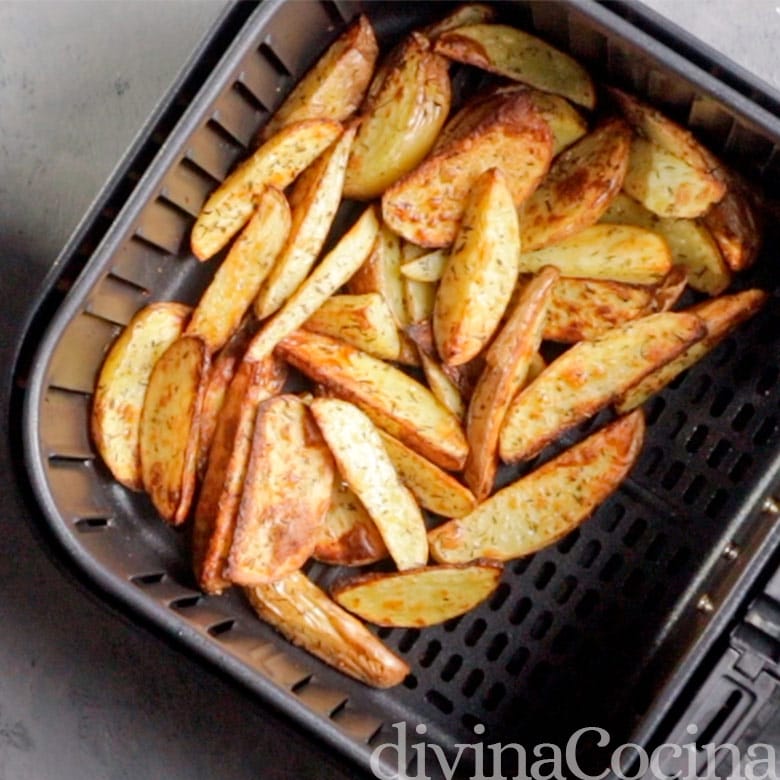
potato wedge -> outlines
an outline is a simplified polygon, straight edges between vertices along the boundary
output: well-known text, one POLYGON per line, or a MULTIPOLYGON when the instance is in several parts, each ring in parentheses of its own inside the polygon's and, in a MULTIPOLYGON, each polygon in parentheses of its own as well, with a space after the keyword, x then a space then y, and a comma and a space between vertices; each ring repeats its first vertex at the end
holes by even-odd
POLYGON ((251 305, 284 245, 290 230, 291 220, 290 208, 284 195, 273 187, 264 187, 256 197, 257 210, 231 247, 227 255, 218 268, 211 282, 199 300, 186 330, 187 335, 200 337, 212 353, 220 350, 235 332, 245 314, 251 305))
POLYGON ((435 251, 425 253, 419 257, 404 263, 401 267, 401 272, 404 277, 412 280, 424 282, 435 282, 439 281, 443 273, 447 258, 447 253, 443 250, 433 250, 435 251))
POLYGON ((366 200, 378 196, 394 182, 416 166, 430 150, 449 112, 451 97, 448 61, 432 51, 430 42, 422 34, 412 33, 398 49, 391 53, 391 60, 380 68, 360 112, 361 123, 353 145, 347 169, 344 191, 346 197, 366 200))
POLYGON ((90 422, 92 438, 103 461, 117 481, 133 490, 141 490, 143 486, 139 447, 140 425, 146 389, 155 364, 168 347, 179 337, 191 310, 185 305, 171 302, 151 303, 137 312, 110 348, 102 364, 92 402, 90 422))
POLYGON ((336 669, 368 685, 380 688, 387 688, 400 684, 410 671, 405 661, 391 651, 358 620, 340 607, 301 572, 295 572, 276 582, 245 589, 249 602, 261 619, 270 624, 290 641, 336 669))
POLYGON ((382 211, 384 220, 390 228, 412 243, 431 248, 446 247, 454 241, 463 213, 466 196, 481 173, 492 168, 500 168, 506 176, 515 205, 519 207, 539 183, 548 170, 552 154, 552 136, 549 126, 526 91, 517 91, 500 95, 491 103, 490 113, 480 119, 465 135, 457 137, 388 189, 382 196, 382 211))
POLYGON ((328 118, 340 121, 346 120, 358 109, 372 77, 379 51, 373 28, 367 17, 361 14, 335 41, 300 80, 274 113, 262 131, 262 139, 266 141, 285 126, 304 119, 328 118))
POLYGON ((435 51, 450 58, 529 85, 541 90, 560 95, 589 109, 594 108, 596 100, 595 87, 587 71, 575 60, 537 37, 513 27, 497 24, 475 24, 460 27, 442 34, 436 41, 435 51))
POLYGON ((664 218, 654 214, 628 195, 621 193, 612 202, 601 218, 601 222, 607 224, 624 224, 633 225, 654 231, 665 239, 671 252, 673 264, 686 268, 689 284, 696 290, 713 295, 719 294, 728 287, 731 281, 731 274, 713 237, 707 228, 699 222, 687 219, 664 218))
POLYGON ((209 364, 209 352, 203 340, 192 336, 181 336, 170 345, 156 362, 147 387, 141 416, 139 446, 143 485, 159 514, 172 525, 181 525, 187 519, 195 488, 199 421, 209 364))
POLYGON ((301 372, 325 386, 340 397, 353 402, 367 414, 375 424, 444 469, 459 470, 464 464, 468 447, 459 422, 424 386, 396 368, 344 343, 319 334, 298 331, 284 338, 277 348, 278 353, 301 372))
POLYGON ((466 407, 459 388, 439 361, 428 354, 420 352, 420 359, 426 382, 434 396, 438 400, 454 415, 460 420, 464 420, 466 412, 466 407))
POLYGON ((387 360, 398 360, 401 347, 398 329, 389 307, 380 293, 368 293, 360 295, 335 295, 325 301, 303 325, 304 329, 342 340, 380 359, 387 360))
POLYGON ((423 628, 441 623, 470 611, 490 596, 499 584, 503 570, 502 563, 486 559, 464 564, 450 564, 424 567, 402 572, 375 572, 354 576, 337 583, 331 590, 332 597, 343 607, 367 622, 381 626, 394 627, 423 628))
POLYGON ((614 492, 631 468, 641 449, 644 433, 644 419, 641 412, 635 412, 613 422, 562 453, 539 468, 497 492, 469 515, 444 523, 428 533, 433 557, 439 563, 462 563, 485 557, 505 561, 531 554, 557 541, 586 520, 598 505, 614 492))
POLYGON ((446 517, 457 517, 467 514, 475 508, 476 500, 469 490, 452 476, 393 437, 380 430, 380 434, 386 451, 402 481, 409 489, 423 508, 446 517))
POLYGON ((329 507, 324 519, 313 554, 314 558, 323 563, 353 567, 367 565, 388 557, 387 548, 377 527, 356 495, 346 484, 337 478, 333 483, 329 507))
POLYGON ((275 313, 296 290, 304 280, 313 266, 324 245, 339 206, 348 156, 357 128, 354 124, 346 129, 339 139, 304 172, 293 186, 290 196, 291 226, 287 240, 271 271, 264 280, 254 302, 254 314, 261 320, 275 313))
POLYGON ((434 310, 437 288, 433 283, 404 278, 403 281, 404 301, 410 325, 431 318, 434 310))
POLYGON ((245 360, 258 361, 270 354, 281 339, 304 324, 315 311, 353 275, 371 251, 377 236, 378 223, 374 210, 369 206, 329 253, 323 259, 278 312, 264 324, 247 349, 245 360))
POLYGON ((261 402, 281 392, 287 377, 286 365, 272 355, 259 362, 242 361, 230 384, 218 421, 209 455, 207 467, 195 510, 192 537, 193 570, 200 587, 208 594, 218 594, 232 585, 224 573, 232 541, 250 453, 257 409, 261 402))
POLYGON ((437 291, 432 321, 437 350, 445 363, 458 365, 468 362, 478 354, 493 335, 509 302, 517 279, 520 239, 518 215, 504 174, 494 167, 477 178, 467 200, 460 227, 437 291))
POLYGON ((633 410, 665 386, 679 374, 701 359, 737 327, 755 314, 766 302, 769 296, 762 290, 750 289, 745 291, 713 299, 691 307, 689 311, 699 317, 706 326, 707 332, 703 339, 689 347, 678 357, 652 373, 625 393, 616 401, 615 407, 620 414, 633 410))
POLYGON ((661 281, 672 267, 671 253, 665 240, 654 232, 636 226, 597 224, 584 229, 567 239, 547 248, 520 254, 519 269, 521 273, 534 273, 548 265, 556 266, 563 276, 609 280, 637 284, 653 284, 661 281))
POLYGON ((464 472, 464 478, 478 500, 483 500, 492 492, 498 465, 498 444, 501 427, 511 401, 524 385, 533 359, 538 353, 547 312, 559 274, 555 268, 545 268, 526 285, 505 323, 488 350, 485 359, 485 367, 469 403, 466 424, 466 433, 469 444, 469 452, 464 472))
POLYGON ((670 309, 685 289, 687 276, 683 267, 675 266, 659 285, 643 286, 605 280, 562 278, 555 285, 543 332, 543 339, 563 343, 574 343, 581 340, 597 338, 614 327, 656 312, 670 309))
POLYGON ((342 133, 342 125, 335 120, 324 118, 297 122, 284 128, 255 151, 252 156, 239 165, 208 198, 196 220, 191 233, 191 250, 198 260, 207 260, 224 248, 246 223, 255 211, 258 196, 266 186, 283 190, 342 133))
POLYGON ((612 119, 602 124, 570 147, 555 159, 548 174, 539 187, 527 200, 522 210, 520 221, 523 251, 528 252, 554 244, 597 222, 621 188, 628 164, 631 135, 628 125, 622 119, 612 119))
POLYGON ((637 136, 632 140, 628 168, 623 184, 626 193, 637 200, 649 210, 662 217, 692 218, 701 216, 724 196, 726 188, 711 172, 695 168, 661 147, 643 138, 637 136))
POLYGON ((429 558, 425 523, 422 514, 409 489, 405 487, 385 449, 381 436, 369 418, 359 409, 349 402, 330 398, 315 398, 311 404, 311 411, 331 451, 342 476, 360 500, 376 525, 390 554, 400 571, 424 565, 429 558))
POLYGON ((653 371, 677 357, 687 348, 705 336, 707 330, 699 317, 689 313, 660 312, 612 329, 596 340, 579 342, 555 360, 529 385, 516 396, 507 412, 500 435, 500 456, 504 462, 515 462, 532 458, 551 441, 611 403, 653 371))
POLYGON ((300 568, 312 554, 319 539, 324 518, 328 509, 335 472, 334 461, 306 404, 294 395, 287 394, 273 397, 261 403, 257 411, 252 443, 226 574, 231 582, 242 585, 258 585, 275 581, 300 568))
POLYGON ((432 40, 444 33, 465 25, 491 22, 495 16, 495 10, 490 6, 479 3, 467 3, 459 6, 441 19, 422 29, 422 33, 432 40))

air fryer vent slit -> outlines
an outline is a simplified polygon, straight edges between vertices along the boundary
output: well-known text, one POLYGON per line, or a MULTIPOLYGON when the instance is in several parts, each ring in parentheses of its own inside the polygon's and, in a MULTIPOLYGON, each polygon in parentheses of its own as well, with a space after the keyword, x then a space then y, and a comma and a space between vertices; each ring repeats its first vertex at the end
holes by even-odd
POLYGON ((229 618, 208 627, 207 631, 210 636, 214 637, 218 637, 227 633, 233 629, 236 625, 237 620, 229 618))

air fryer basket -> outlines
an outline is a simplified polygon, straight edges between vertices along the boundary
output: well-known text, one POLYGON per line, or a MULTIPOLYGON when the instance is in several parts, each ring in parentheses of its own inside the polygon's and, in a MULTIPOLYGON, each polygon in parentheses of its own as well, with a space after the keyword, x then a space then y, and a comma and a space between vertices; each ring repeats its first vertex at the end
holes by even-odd
MULTIPOLYGON (((46 522, 78 566, 101 587, 366 766, 373 747, 397 739, 393 723, 426 724, 426 739, 452 751, 457 742, 563 743, 576 728, 594 724, 612 729, 613 745, 631 736, 647 741, 666 703, 729 617, 737 598, 778 543, 776 518, 761 510, 780 472, 780 318, 775 260, 780 238, 772 224, 757 267, 737 279, 737 288, 758 285, 772 293, 765 310, 647 405, 648 439, 630 479, 585 525, 548 550, 511 564, 491 601, 466 616, 427 630, 379 630, 380 636, 409 660, 414 673, 397 689, 379 693, 347 679, 292 646, 255 618, 238 593, 206 598, 197 591, 188 565, 184 535, 162 524, 146 498, 117 486, 96 457, 87 432, 90 397, 104 351, 136 310, 153 299, 196 300, 213 270, 188 254, 188 232, 206 196, 246 152, 270 112, 331 39, 361 9, 374 20, 383 42, 447 9, 443 4, 360 3, 345 0, 269 1, 255 11, 158 153, 55 316, 36 354, 25 400, 24 433, 29 474, 46 522), (484 735, 475 737, 474 725, 484 724, 484 735)), ((500 3, 500 15, 566 49, 590 67, 597 79, 636 91, 694 130, 713 150, 742 171, 776 206, 780 173, 780 120, 593 1, 500 3)))

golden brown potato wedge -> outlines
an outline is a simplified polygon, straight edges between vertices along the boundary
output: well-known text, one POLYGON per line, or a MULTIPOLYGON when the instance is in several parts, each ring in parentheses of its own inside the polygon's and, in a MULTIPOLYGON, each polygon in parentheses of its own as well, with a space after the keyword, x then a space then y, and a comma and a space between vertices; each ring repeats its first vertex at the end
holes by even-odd
POLYGON ((306 120, 288 125, 257 149, 250 157, 237 167, 209 197, 197 218, 191 234, 191 250, 198 260, 207 260, 221 250, 246 223, 255 211, 258 197, 266 186, 283 190, 342 133, 342 125, 335 120, 323 118, 306 120))
POLYGON ((360 112, 361 123, 353 145, 347 169, 344 191, 346 198, 370 199, 379 195, 393 183, 417 165, 430 150, 448 114, 451 101, 451 90, 448 60, 433 52, 429 40, 420 34, 412 33, 398 49, 391 53, 391 60, 380 68, 360 112))
POLYGON ((139 445, 140 423, 146 390, 155 363, 166 350, 180 335, 190 311, 189 307, 179 303, 162 302, 150 304, 137 312, 110 348, 100 370, 93 399, 90 422, 92 438, 102 459, 116 480, 130 489, 139 490, 143 488, 139 445))
POLYGON ((398 329, 389 307, 383 297, 377 292, 359 295, 335 295, 325 301, 303 325, 304 329, 342 340, 380 359, 387 360, 398 360, 401 347, 398 329))
POLYGON ((359 499, 346 483, 337 478, 334 480, 330 502, 313 554, 314 558, 323 563, 353 567, 367 565, 386 558, 389 554, 378 529, 359 499))
POLYGON ((337 245, 328 253, 278 312, 264 324, 247 348, 246 359, 250 361, 260 360, 271 353, 281 339, 304 324, 314 312, 352 276, 372 250, 378 232, 378 222, 373 208, 368 207, 339 241, 337 245))
POLYGON ((143 486, 160 515, 172 525, 181 525, 186 519, 193 499, 196 477, 199 421, 209 364, 209 352, 204 342, 197 337, 181 336, 170 345, 156 362, 147 387, 141 416, 139 446, 143 486))
POLYGON ((434 283, 403 278, 404 301, 410 325, 431 318, 433 314, 437 289, 434 283))
POLYGON ((567 450, 534 471, 497 492, 469 515, 443 524, 429 532, 431 551, 435 560, 442 563, 461 563, 484 557, 505 561, 531 554, 557 541, 583 522, 618 486, 631 468, 641 448, 644 434, 644 420, 641 412, 635 412, 613 422, 567 450))
POLYGON ((290 195, 291 225, 288 238, 272 269, 263 283, 254 302, 254 312, 259 319, 264 319, 275 313, 303 282, 321 252, 339 206, 348 156, 357 127, 353 125, 346 129, 339 139, 304 172, 293 187, 290 195))
POLYGON ((539 183, 548 170, 552 154, 552 136, 549 126, 526 91, 517 91, 500 95, 491 103, 490 113, 480 119, 465 135, 457 137, 388 189, 382 197, 382 214, 388 226, 412 243, 431 248, 448 246, 453 242, 462 217, 466 196, 481 173, 492 168, 500 168, 506 176, 516 206, 520 206, 539 183))
POLYGON ((663 217, 692 218, 701 216, 725 194, 726 188, 710 171, 695 168, 665 149, 643 138, 636 136, 632 139, 628 168, 623 184, 625 191, 652 212, 663 217))
POLYGON ((518 216, 506 178, 500 170, 493 168, 478 177, 469 193, 458 232, 437 291, 432 321, 437 351, 446 364, 459 365, 468 362, 480 352, 494 333, 509 302, 517 280, 520 239, 518 216))
POLYGON ((688 313, 663 312, 650 315, 612 329, 596 340, 579 342, 551 363, 536 379, 516 396, 507 412, 500 436, 500 457, 506 462, 514 462, 531 458, 551 441, 611 403, 650 373, 675 358, 706 334, 706 329, 698 316, 688 313))
POLYGON ((459 517, 472 511, 476 505, 476 500, 469 490, 452 476, 387 433, 380 431, 381 436, 385 449, 401 479, 424 509, 446 517, 459 517))
POLYGON ((273 626, 289 640, 336 669, 368 685, 380 688, 388 688, 401 683, 410 671, 406 662, 392 652, 359 621, 334 602, 301 572, 295 572, 274 583, 247 588, 246 593, 250 603, 261 619, 273 626))
POLYGON ((428 544, 423 516, 410 491, 402 482, 384 447, 379 431, 365 414, 351 403, 333 398, 315 398, 311 404, 311 411, 334 457, 340 473, 366 509, 377 527, 390 554, 397 567, 402 570, 424 565, 428 559, 428 544))
POLYGON ((631 135, 628 125, 622 119, 611 119, 601 125, 562 153, 553 163, 549 172, 537 190, 528 198, 522 210, 520 221, 523 251, 528 252, 554 244, 597 222, 621 188, 628 164, 631 135))
POLYGON ((208 463, 195 511, 192 538, 193 569, 200 587, 207 593, 218 594, 231 585, 224 572, 232 542, 250 452, 257 409, 261 402, 281 391, 287 377, 286 365, 273 355, 259 362, 242 361, 231 382, 218 421, 209 455, 208 463))
POLYGON ((731 283, 731 274, 711 233, 703 224, 693 220, 660 217, 654 214, 628 195, 621 193, 612 202, 601 218, 601 223, 634 225, 654 231, 665 239, 671 252, 673 265, 685 267, 689 283, 695 289, 715 296, 723 291, 731 283))
POLYGON ((538 38, 516 28, 498 24, 475 24, 459 27, 443 34, 436 40, 435 51, 450 58, 529 85, 544 91, 560 95, 589 109, 594 108, 596 100, 595 87, 588 73, 577 61, 538 38))
POLYGON ((466 425, 466 433, 469 444, 469 452, 464 472, 464 478, 478 500, 484 500, 492 491, 498 464, 498 440, 504 417, 512 400, 525 383, 533 358, 537 356, 547 312, 559 274, 555 268, 546 268, 527 283, 505 323, 488 350, 485 359, 485 367, 469 403, 466 425))
POLYGON ((420 352, 420 359, 426 382, 434 396, 450 411, 460 420, 464 420, 466 412, 466 407, 459 388, 440 362, 426 353, 420 352))
POLYGON ((671 253, 665 239, 653 232, 643 228, 627 225, 597 224, 584 229, 569 238, 549 247, 521 254, 519 261, 520 273, 534 273, 548 265, 556 266, 563 276, 607 280, 637 284, 653 284, 661 281, 672 267, 671 253))
POLYGON ((283 127, 297 121, 315 118, 327 118, 342 121, 350 117, 359 107, 373 74, 379 51, 373 27, 365 15, 360 15, 325 52, 297 84, 274 113, 262 132, 262 140, 267 140, 283 127))
POLYGON ((631 411, 664 387, 679 374, 701 359, 737 327, 756 313, 765 303, 768 297, 764 291, 753 289, 721 297, 695 305, 689 311, 697 315, 705 324, 707 332, 702 340, 692 345, 678 357, 652 373, 621 396, 614 405, 620 413, 631 411))
POLYGON ((659 311, 668 310, 682 294, 685 288, 687 276, 683 268, 675 266, 659 285, 643 286, 605 280, 563 278, 555 285, 543 332, 543 339, 563 343, 573 343, 586 339, 595 339, 614 327, 659 311))
POLYGON ((373 572, 351 577, 336 584, 330 591, 336 602, 365 621, 379 626, 421 628, 438 624, 468 612, 489 597, 497 587, 503 571, 502 563, 486 559, 463 564, 450 564, 431 566, 400 572, 373 572))
POLYGON ((412 280, 431 283, 439 281, 442 275, 447 259, 447 253, 442 249, 428 252, 414 259, 403 263, 401 267, 401 272, 404 277, 412 280))
POLYGON ((228 559, 227 578, 234 583, 244 585, 265 584, 279 579, 300 568, 312 554, 319 539, 324 518, 328 509, 335 472, 333 459, 306 404, 296 396, 287 394, 273 397, 261 403, 257 411, 250 456, 246 472, 234 535, 228 559))
POLYGON ((277 348, 278 353, 296 368, 316 382, 321 383, 338 396, 356 404, 371 418, 374 423, 444 469, 459 470, 464 464, 468 447, 458 419, 437 400, 428 389, 400 370, 344 343, 319 334, 297 331, 284 339, 277 348))
POLYGON ((283 247, 290 229, 291 220, 290 209, 284 195, 274 188, 266 187, 257 195, 257 210, 233 244, 198 303, 186 330, 187 334, 201 338, 212 353, 220 350, 235 332, 283 247))
POLYGON ((467 3, 459 6, 441 19, 422 29, 422 33, 432 40, 444 33, 465 25, 491 22, 495 16, 495 10, 490 6, 479 3, 467 3))

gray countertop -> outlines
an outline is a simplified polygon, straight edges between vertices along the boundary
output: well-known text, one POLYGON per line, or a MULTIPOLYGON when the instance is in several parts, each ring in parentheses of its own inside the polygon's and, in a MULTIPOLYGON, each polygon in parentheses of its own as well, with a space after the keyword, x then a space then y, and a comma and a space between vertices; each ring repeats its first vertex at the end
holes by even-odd
MULTIPOLYGON (((225 681, 125 619, 91 595, 49 556, 24 503, 5 486, 0 524, 0 670, 0 780, 51 778, 175 778, 348 777, 354 774, 295 728, 225 681)), ((41 280, 83 214, 197 44, 225 6, 222 0, 135 0, 131 2, 72 0, 21 2, 0 0, 0 265, 4 292, 18 302, 31 301, 41 280)), ((780 0, 648 0, 648 4, 780 90, 776 45, 780 38, 780 0)), ((7 315, 0 330, 0 366, 9 367, 22 318, 7 315)), ((8 474, 17 453, 3 450, 0 467, 8 474)))

